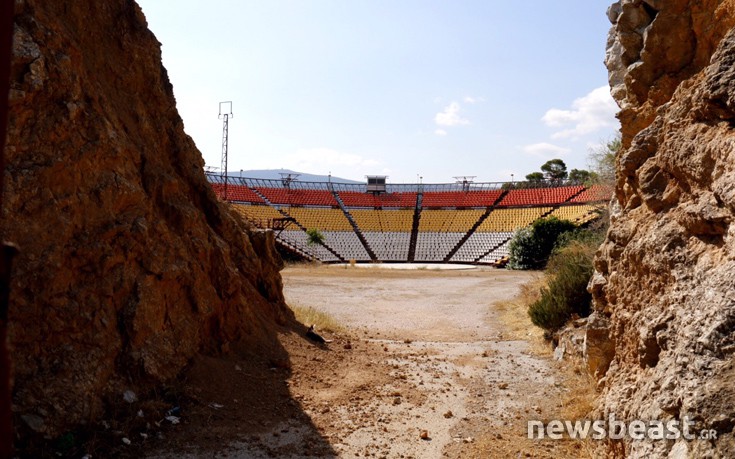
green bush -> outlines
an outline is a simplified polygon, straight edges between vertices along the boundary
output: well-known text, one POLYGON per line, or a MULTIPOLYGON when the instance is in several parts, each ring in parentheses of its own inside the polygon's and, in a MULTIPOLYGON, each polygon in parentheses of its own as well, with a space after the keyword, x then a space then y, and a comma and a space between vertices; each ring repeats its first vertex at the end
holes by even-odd
POLYGON ((311 246, 314 245, 323 245, 325 238, 323 234, 319 229, 315 228, 311 228, 306 230, 307 236, 307 245, 311 246))
POLYGON ((548 217, 534 222, 530 227, 519 230, 515 233, 509 245, 510 257, 508 265, 509 269, 539 269, 545 266, 558 240, 563 234, 576 230, 578 226, 567 220, 561 220, 555 217, 548 217))
POLYGON ((556 331, 575 315, 585 317, 590 314, 591 296, 587 291, 587 285, 593 273, 593 262, 594 254, 599 244, 599 237, 592 237, 590 232, 578 232, 578 239, 569 241, 565 246, 558 248, 550 258, 547 266, 548 286, 541 289, 541 297, 529 306, 528 312, 533 324, 552 332, 556 331))
POLYGON ((509 261, 507 266, 509 269, 522 270, 533 269, 534 265, 539 249, 531 227, 527 227, 517 230, 514 234, 509 246, 509 261))

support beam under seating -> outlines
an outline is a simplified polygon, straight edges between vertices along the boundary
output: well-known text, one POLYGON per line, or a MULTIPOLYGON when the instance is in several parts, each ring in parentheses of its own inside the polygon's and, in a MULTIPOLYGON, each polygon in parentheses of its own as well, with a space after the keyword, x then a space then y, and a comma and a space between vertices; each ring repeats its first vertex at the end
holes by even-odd
POLYGON ((372 262, 377 262, 378 258, 372 249, 364 236, 350 213, 345 206, 344 203, 339 195, 336 191, 332 190, 332 194, 333 194, 340 208, 343 212, 345 216, 352 226, 354 231, 360 242, 364 247, 372 262))
MULTIPOLYGON (((343 263, 346 262, 345 258, 331 247, 325 242, 319 243, 327 250, 334 255, 337 259, 343 263)), ((294 224, 299 227, 302 231, 306 232, 308 230, 301 223, 290 215, 279 208, 275 210, 277 210, 285 217, 292 219, 294 224)), ((273 205, 270 202, 269 205, 273 205)))
POLYGON ((421 190, 417 193, 416 204, 414 210, 412 229, 409 243, 408 262, 414 263, 415 257, 416 247, 419 229, 420 218, 422 209, 422 204, 423 194, 421 190))
POLYGON ((468 239, 472 236, 479 226, 487 219, 494 209, 497 204, 504 198, 508 191, 504 190, 505 191, 498 196, 493 205, 487 207, 485 212, 481 215, 477 222, 470 229, 455 246, 445 257, 443 260, 445 263, 450 261, 451 259, 468 239))
POLYGON ((504 244, 511 240, 513 236, 512 235, 502 240, 494 246, 493 246, 488 250, 475 259, 474 258, 473 263, 477 263, 485 257, 496 250, 504 244))

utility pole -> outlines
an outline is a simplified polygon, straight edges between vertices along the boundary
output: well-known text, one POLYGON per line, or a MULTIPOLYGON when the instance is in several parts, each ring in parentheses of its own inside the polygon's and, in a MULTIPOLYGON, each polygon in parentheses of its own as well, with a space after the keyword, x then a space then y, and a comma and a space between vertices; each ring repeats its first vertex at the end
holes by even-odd
POLYGON ((232 108, 232 101, 219 102, 219 112, 218 119, 223 118, 222 148, 221 171, 224 182, 224 197, 225 202, 228 198, 227 190, 228 184, 228 174, 227 170, 228 164, 228 130, 229 118, 233 117, 232 108), (223 105, 226 110, 223 113, 223 105))

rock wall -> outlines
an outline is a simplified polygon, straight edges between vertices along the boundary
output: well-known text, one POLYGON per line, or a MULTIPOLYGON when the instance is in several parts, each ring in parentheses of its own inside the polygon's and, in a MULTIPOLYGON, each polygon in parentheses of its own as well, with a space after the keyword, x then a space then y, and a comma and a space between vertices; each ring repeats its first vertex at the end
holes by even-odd
POLYGON ((8 332, 14 361, 14 409, 19 425, 50 436, 101 416, 108 401, 121 399, 124 390, 173 378, 196 352, 226 350, 230 341, 241 340, 273 350, 275 323, 287 321, 290 313, 282 298, 281 262, 270 236, 251 232, 216 199, 203 176, 203 160, 177 113, 172 88, 161 62, 160 45, 149 30, 140 8, 131 0, 84 0, 80 1, 16 0, 7 159, 5 206, 2 213, 1 238, 16 242, 22 251, 15 264, 8 332))
POLYGON ((588 334, 589 348, 609 350, 590 362, 602 389, 598 415, 630 420, 681 419, 688 417, 695 423, 691 430, 713 429, 718 439, 676 440, 610 441, 601 449, 610 457, 735 457, 735 224, 735 28, 735 2, 728 0, 621 0, 608 9, 612 24, 606 61, 613 95, 621 108, 623 147, 617 159, 616 195, 611 204, 611 228, 596 258, 596 273, 590 285, 594 298, 596 332, 588 334))

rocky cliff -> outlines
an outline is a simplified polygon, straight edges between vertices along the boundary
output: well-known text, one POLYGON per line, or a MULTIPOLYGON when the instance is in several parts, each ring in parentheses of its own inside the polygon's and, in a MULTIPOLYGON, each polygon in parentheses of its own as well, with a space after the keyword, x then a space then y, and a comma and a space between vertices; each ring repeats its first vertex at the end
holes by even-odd
POLYGON ((160 45, 149 30, 140 8, 131 0, 88 0, 78 1, 17 0, 16 5, 7 158, 5 205, 1 221, 2 238, 17 243, 22 251, 15 264, 8 332, 14 361, 14 408, 18 425, 50 436, 100 416, 109 401, 121 400, 123 391, 174 377, 193 355, 201 351, 220 352, 237 339, 265 349, 273 349, 274 324, 289 318, 281 293, 280 260, 268 235, 247 231, 239 220, 217 202, 202 173, 203 161, 177 113, 172 87, 161 64, 160 45))
POLYGON ((612 24, 606 61, 613 95, 621 108, 623 147, 617 159, 617 185, 611 213, 611 228, 596 258, 596 273, 590 285, 594 295, 595 327, 588 335, 589 347, 599 351, 590 362, 602 389, 599 416, 614 414, 619 419, 663 420, 691 418, 695 434, 704 429, 715 431, 718 439, 618 441, 606 443, 605 452, 612 457, 735 457, 735 211, 735 9, 735 2, 728 0, 706 0, 695 2, 680 0, 621 0, 608 9, 612 24))

